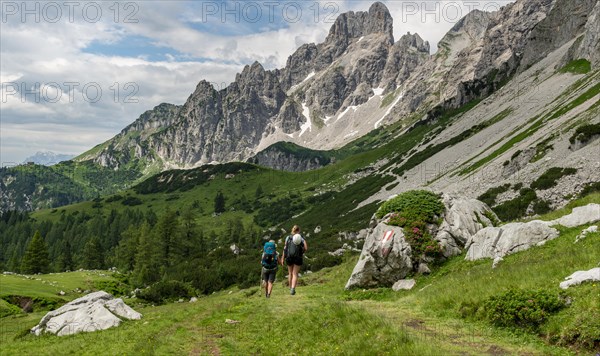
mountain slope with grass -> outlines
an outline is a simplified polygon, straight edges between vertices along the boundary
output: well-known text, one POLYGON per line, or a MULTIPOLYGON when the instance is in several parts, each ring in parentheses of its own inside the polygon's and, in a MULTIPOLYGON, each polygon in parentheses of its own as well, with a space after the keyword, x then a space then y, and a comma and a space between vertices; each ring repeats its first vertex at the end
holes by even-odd
MULTIPOLYGON (((574 239, 585 226, 560 229, 560 237, 541 246, 506 257, 502 264, 493 270, 487 260, 467 262, 462 255, 453 258, 437 268, 432 274, 416 276, 416 287, 409 291, 394 292, 387 288, 345 291, 343 287, 356 260, 357 255, 345 255, 342 265, 303 275, 296 295, 291 297, 282 282, 284 275, 280 271, 271 299, 265 299, 258 285, 259 264, 254 268, 256 285, 241 289, 235 287, 189 302, 177 303, 178 296, 161 306, 152 306, 142 299, 130 298, 122 276, 108 272, 77 272, 35 276, 1 275, 3 305, 7 305, 8 294, 42 300, 70 300, 79 296, 84 288, 91 290, 107 289, 113 293, 126 295, 125 301, 143 314, 141 321, 126 321, 119 328, 68 337, 45 336, 36 337, 27 333, 44 314, 47 306, 35 306, 33 313, 27 314, 21 312, 0 318, 3 350, 6 354, 72 352, 85 353, 188 353, 211 354, 284 353, 309 352, 313 354, 363 354, 367 353, 421 355, 452 354, 518 354, 547 355, 592 354, 600 345, 600 317, 597 306, 600 301, 600 283, 588 283, 562 291, 557 285, 575 270, 587 270, 597 265, 600 236, 597 231, 576 244, 574 239), (491 312, 499 300, 518 304, 520 295, 527 295, 534 307, 542 306, 546 297, 556 301, 560 308, 528 322, 499 326, 491 312), (290 338, 288 333, 301 333, 303 338, 290 338), (62 297, 56 296, 60 290, 68 292, 62 297)), ((568 208, 541 217, 551 220, 568 213, 568 208)), ((503 311, 510 318, 510 307, 503 311)))

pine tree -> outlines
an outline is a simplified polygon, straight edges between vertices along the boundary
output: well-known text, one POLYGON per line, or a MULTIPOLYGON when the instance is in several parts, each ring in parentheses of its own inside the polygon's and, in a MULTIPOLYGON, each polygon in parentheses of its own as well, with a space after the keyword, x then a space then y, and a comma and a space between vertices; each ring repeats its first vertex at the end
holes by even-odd
POLYGON ((257 200, 261 198, 263 194, 264 194, 263 189, 261 185, 259 185, 256 190, 255 193, 255 199, 257 200))
POLYGON ((173 255, 174 251, 173 245, 176 244, 178 227, 178 221, 177 212, 171 210, 167 208, 167 210, 160 218, 157 224, 156 229, 158 233, 159 242, 162 252, 162 259, 161 264, 168 265, 172 263, 174 259, 173 255))
POLYGON ((93 237, 89 239, 84 247, 83 254, 83 264, 84 268, 89 269, 100 269, 104 268, 104 255, 102 247, 98 238, 97 237, 93 237))
POLYGON ((70 271, 74 270, 74 264, 72 256, 72 249, 71 245, 69 241, 66 241, 64 245, 63 249, 59 263, 59 267, 60 271, 70 271))
POLYGON ((116 258, 116 263, 119 268, 124 271, 130 271, 134 269, 135 263, 135 257, 137 252, 139 240, 139 228, 133 225, 131 225, 121 234, 121 238, 115 252, 116 258))
POLYGON ((218 214, 225 212, 225 198, 222 192, 218 192, 215 198, 214 203, 214 211, 217 215, 218 214))
POLYGON ((48 250, 45 242, 39 231, 36 231, 26 250, 21 262, 21 272, 28 274, 44 273, 48 271, 49 267, 49 263, 48 250))
POLYGON ((142 286, 150 284, 159 280, 160 278, 160 269, 161 251, 158 246, 156 234, 151 232, 149 224, 145 222, 140 229, 138 249, 135 258, 135 265, 133 271, 133 281, 138 286, 142 286))

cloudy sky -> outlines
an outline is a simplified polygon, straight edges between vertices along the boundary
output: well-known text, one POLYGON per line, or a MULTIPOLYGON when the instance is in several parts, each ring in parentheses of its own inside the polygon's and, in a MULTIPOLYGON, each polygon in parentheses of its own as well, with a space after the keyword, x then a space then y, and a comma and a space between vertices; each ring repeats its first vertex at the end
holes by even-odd
MULTIPOLYGON (((269 69, 283 67, 288 56, 303 43, 323 41, 338 14, 348 11, 366 11, 372 2, 366 1, 87 1, 56 2, 40 1, 2 1, 0 31, 0 165, 5 166, 20 162, 37 151, 78 154, 110 138, 145 111, 163 102, 183 104, 200 80, 204 78, 220 89, 228 85, 245 65, 257 60, 269 69)), ((493 11, 512 1, 396 1, 384 1, 392 13, 396 39, 406 32, 417 33, 430 42, 434 53, 437 49, 436 44, 453 25, 472 8, 493 11)))

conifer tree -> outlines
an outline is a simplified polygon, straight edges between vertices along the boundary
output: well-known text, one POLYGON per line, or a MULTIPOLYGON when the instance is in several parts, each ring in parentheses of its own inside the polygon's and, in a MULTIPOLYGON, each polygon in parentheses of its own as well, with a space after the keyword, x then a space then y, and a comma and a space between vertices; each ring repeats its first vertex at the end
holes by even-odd
POLYGON ((225 198, 222 192, 218 192, 215 198, 214 205, 214 211, 217 215, 218 214, 225 212, 225 198))
POLYGON ((84 247, 83 254, 83 267, 87 269, 100 269, 104 268, 104 253, 98 237, 93 237, 89 239, 84 247))
POLYGON ((133 272, 133 280, 136 285, 141 286, 147 285, 155 282, 160 279, 161 252, 157 243, 157 237, 155 233, 151 232, 150 227, 146 222, 140 229, 138 249, 135 258, 135 264, 133 272))
POLYGON ((48 271, 49 267, 49 263, 48 250, 45 242, 39 231, 36 231, 26 250, 21 262, 21 272, 27 274, 44 273, 48 271))
POLYGON ((72 256, 72 249, 71 245, 69 241, 66 241, 64 244, 63 249, 59 263, 59 267, 60 271, 71 271, 75 269, 75 268, 72 256))

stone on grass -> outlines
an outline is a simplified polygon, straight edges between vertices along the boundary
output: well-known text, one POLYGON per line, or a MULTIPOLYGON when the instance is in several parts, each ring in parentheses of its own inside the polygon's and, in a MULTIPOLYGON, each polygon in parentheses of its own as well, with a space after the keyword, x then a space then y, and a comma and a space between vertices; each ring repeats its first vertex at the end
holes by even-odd
POLYGON ((565 278, 565 280, 559 284, 560 288, 566 289, 572 286, 578 285, 584 282, 591 281, 600 281, 600 267, 596 267, 586 271, 578 271, 565 278))
POLYGON ((534 246, 542 245, 547 241, 556 238, 559 234, 557 230, 540 221, 533 221, 525 223, 511 223, 498 227, 488 227, 477 232, 468 242, 466 247, 467 251, 465 260, 476 260, 486 258, 490 258, 495 259, 495 265, 505 256, 517 252, 526 250, 534 246))
POLYGON ((566 215, 554 220, 546 222, 549 225, 554 225, 558 224, 567 227, 574 227, 582 225, 594 223, 600 220, 600 204, 592 203, 585 206, 573 208, 572 213, 566 215))
POLYGON ((82 332, 89 332, 111 328, 119 325, 123 319, 136 320, 140 319, 142 315, 128 306, 119 298, 115 299, 112 295, 103 291, 98 291, 76 299, 68 303, 53 311, 49 312, 41 319, 40 323, 31 329, 32 333, 39 336, 43 333, 51 333, 60 336, 75 334, 82 332))
POLYGON ((403 279, 394 283, 393 287, 391 288, 395 291, 406 290, 410 290, 415 286, 416 282, 414 279, 403 279))

